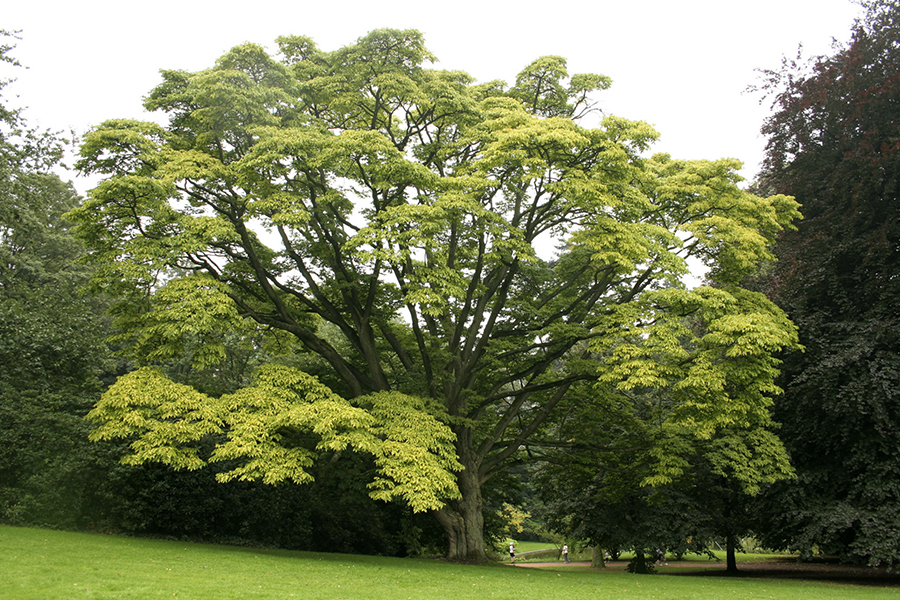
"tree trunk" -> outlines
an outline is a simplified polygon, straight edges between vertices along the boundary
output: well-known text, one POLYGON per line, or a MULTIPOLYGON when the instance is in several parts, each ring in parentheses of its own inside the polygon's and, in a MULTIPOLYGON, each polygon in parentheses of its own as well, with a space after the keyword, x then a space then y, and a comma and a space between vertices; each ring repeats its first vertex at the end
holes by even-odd
POLYGON ((447 559, 452 560, 481 562, 487 560, 484 541, 484 530, 483 507, 480 478, 477 467, 466 453, 461 452, 459 458, 466 468, 457 475, 458 486, 462 496, 460 500, 451 502, 434 514, 446 533, 448 538, 447 559))
POLYGON ((634 552, 635 556, 630 562, 626 569, 629 572, 637 574, 650 574, 652 571, 652 566, 648 564, 647 558, 644 553, 642 548, 635 548, 634 552))
POLYGON ((737 542, 733 518, 733 497, 730 493, 724 502, 724 518, 726 537, 726 574, 738 574, 736 562, 736 550, 737 542))
POLYGON ((734 535, 729 533, 726 537, 726 573, 734 574, 739 573, 736 564, 736 540, 734 535))
POLYGON ((591 566, 597 568, 601 568, 606 567, 604 555, 604 551, 600 547, 595 545, 591 549, 591 566))

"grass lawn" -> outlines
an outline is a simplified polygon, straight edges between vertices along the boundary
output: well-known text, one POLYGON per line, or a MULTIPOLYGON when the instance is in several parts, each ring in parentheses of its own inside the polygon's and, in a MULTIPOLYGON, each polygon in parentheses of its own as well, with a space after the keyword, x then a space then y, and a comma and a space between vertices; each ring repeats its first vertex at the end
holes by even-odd
POLYGON ((751 599, 900 599, 900 589, 777 579, 727 579, 718 577, 636 576, 619 571, 566 567, 551 569, 516 568, 502 565, 463 565, 425 559, 406 559, 254 549, 0 526, 0 599, 18 600, 89 599, 253 599, 406 600, 462 600, 466 599, 527 600, 656 599, 660 600, 751 599))
POLYGON ((516 548, 517 552, 526 552, 543 550, 552 549, 557 547, 553 543, 543 542, 524 541, 520 542, 516 542, 516 548))

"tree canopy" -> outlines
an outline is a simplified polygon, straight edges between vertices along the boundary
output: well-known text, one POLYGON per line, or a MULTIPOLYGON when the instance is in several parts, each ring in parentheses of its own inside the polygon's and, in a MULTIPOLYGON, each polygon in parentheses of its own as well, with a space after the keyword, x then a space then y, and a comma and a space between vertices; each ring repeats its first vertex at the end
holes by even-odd
POLYGON ((779 261, 760 282, 772 299, 785 309, 798 326, 805 353, 787 353, 781 383, 787 392, 775 406, 775 418, 784 424, 782 431, 798 473, 798 480, 777 486, 771 493, 766 542, 773 546, 840 555, 843 559, 897 567, 900 557, 895 541, 900 531, 900 461, 896 452, 900 444, 900 304, 900 126, 896 117, 900 93, 900 3, 895 0, 864 1, 865 14, 855 25, 849 43, 836 45, 833 53, 803 62, 789 61, 779 70, 768 73, 766 84, 774 99, 774 111, 762 129, 768 137, 767 158, 760 179, 761 190, 795 195, 806 217, 797 230, 783 232, 776 248, 779 261))
MULTIPOLYGON (((98 436, 134 439, 132 461, 160 460, 189 469, 219 459, 234 461, 231 476, 303 482, 314 455, 350 447, 373 453, 382 466, 372 493, 434 511, 448 535, 452 558, 482 558, 484 553, 481 487, 543 433, 554 413, 583 397, 585 388, 599 379, 628 390, 666 388, 675 399, 667 418, 703 438, 726 426, 766 424, 776 365, 771 353, 796 343, 794 327, 763 295, 739 289, 739 282, 771 258, 770 244, 798 215, 795 201, 783 195, 761 198, 739 188, 738 160, 684 161, 647 152, 657 135, 648 124, 605 115, 593 127, 581 123, 595 112, 591 95, 611 83, 603 75, 569 74, 563 57, 543 56, 526 67, 511 87, 500 81, 477 83, 464 72, 426 68, 432 57, 417 31, 377 30, 331 53, 301 35, 278 38, 278 58, 253 43, 237 46, 203 72, 166 71, 144 105, 169 117, 167 124, 110 119, 85 136, 79 168, 105 178, 71 215, 98 271, 97 286, 122 300, 115 313, 137 357, 148 367, 118 381, 93 412, 98 436), (161 358, 185 355, 186 340, 211 340, 189 358, 208 366, 223 356, 215 341, 222 331, 259 331, 291 340, 310 357, 316 380, 288 364, 264 367, 253 386, 215 399, 162 377, 149 367, 161 358), (711 286, 688 291, 682 281, 691 258, 705 265, 711 286), (208 436, 222 440, 209 457, 196 450, 208 436)), ((657 477, 672 477, 683 465, 660 460, 657 477)))

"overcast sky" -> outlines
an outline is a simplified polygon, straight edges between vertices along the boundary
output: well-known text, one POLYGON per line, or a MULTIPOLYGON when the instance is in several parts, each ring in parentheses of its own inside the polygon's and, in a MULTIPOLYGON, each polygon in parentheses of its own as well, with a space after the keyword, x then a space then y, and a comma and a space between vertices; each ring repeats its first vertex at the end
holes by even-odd
MULTIPOLYGON (((159 69, 199 70, 210 66, 228 49, 247 40, 275 50, 275 37, 294 34, 311 36, 324 51, 336 49, 379 27, 414 28, 424 32, 427 45, 440 61, 440 67, 467 71, 480 81, 503 79, 512 83, 518 71, 537 57, 550 54, 567 57, 570 73, 589 72, 611 76, 614 86, 596 97, 603 112, 652 123, 662 136, 655 149, 683 159, 733 157, 745 162, 744 177, 754 177, 765 145, 758 129, 769 108, 744 90, 757 80, 756 69, 777 68, 783 55, 794 56, 802 43, 806 54, 829 53, 833 38, 844 42, 860 9, 849 0, 665 0, 527 1, 457 0, 448 2, 329 0, 218 1, 166 0, 138 3, 119 0, 23 0, 7 3, 0 14, 1 29, 22 30, 14 55, 29 69, 1 70, 0 74, 18 78, 4 93, 9 104, 25 107, 30 125, 82 132, 108 118, 148 119, 141 100, 159 81, 159 69)), ((76 178, 76 187, 83 193, 90 183, 76 178)))

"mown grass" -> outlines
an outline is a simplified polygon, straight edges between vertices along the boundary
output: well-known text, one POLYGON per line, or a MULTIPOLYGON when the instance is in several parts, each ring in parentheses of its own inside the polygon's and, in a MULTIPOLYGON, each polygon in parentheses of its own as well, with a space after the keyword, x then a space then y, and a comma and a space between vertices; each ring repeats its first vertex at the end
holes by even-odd
POLYGON ((5 600, 92 599, 254 599, 403 600, 489 599, 504 600, 581 600, 632 599, 636 600, 773 599, 898 599, 898 589, 791 580, 631 575, 620 571, 565 567, 554 569, 514 568, 498 564, 464 565, 424 559, 407 559, 252 549, 0 526, 0 598, 5 600))
POLYGON ((553 543, 528 541, 524 541, 520 542, 516 542, 516 548, 517 552, 526 552, 544 550, 552 549, 557 547, 553 543))

